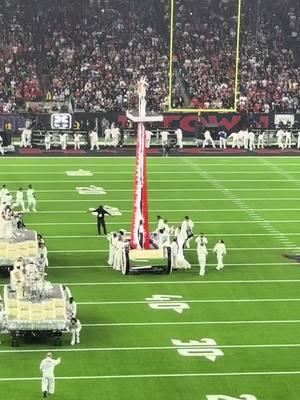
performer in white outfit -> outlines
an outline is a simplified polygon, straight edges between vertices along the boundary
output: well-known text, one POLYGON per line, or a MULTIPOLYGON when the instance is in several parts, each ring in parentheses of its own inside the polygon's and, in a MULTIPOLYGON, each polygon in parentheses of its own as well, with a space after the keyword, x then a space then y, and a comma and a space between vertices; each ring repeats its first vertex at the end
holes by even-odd
POLYGON ((43 258, 45 259, 45 263, 46 269, 49 265, 48 256, 47 246, 46 248, 45 243, 40 243, 39 245, 38 252, 39 256, 43 255, 43 258))
POLYGON ((285 133, 285 141, 284 148, 291 148, 292 144, 292 134, 290 130, 287 130, 283 133, 285 133))
POLYGON ((4 184, 1 189, 0 192, 0 200, 1 204, 3 202, 5 197, 8 192, 9 194, 9 191, 6 185, 4 184))
POLYGON ((204 276, 205 274, 206 260, 208 253, 207 249, 205 245, 205 244, 200 242, 197 246, 197 252, 199 264, 200 268, 199 275, 204 276))
POLYGON ((187 237, 186 243, 185 243, 187 248, 190 248, 190 241, 193 236, 193 232, 194 224, 192 220, 187 216, 185 216, 183 221, 181 227, 182 230, 186 231, 187 237))
POLYGON ((76 318, 77 312, 77 306, 76 302, 75 302, 73 297, 71 296, 69 299, 68 303, 66 304, 67 318, 71 320, 72 318, 76 318))
POLYGON ((176 260, 178 253, 178 244, 176 239, 173 239, 172 243, 171 244, 171 267, 172 269, 176 269, 176 260))
POLYGON ((46 131, 44 139, 45 148, 46 150, 50 150, 51 146, 51 135, 48 131, 47 133, 46 131))
POLYGON ((158 215, 157 218, 157 227, 155 231, 157 233, 162 229, 166 228, 165 227, 164 220, 162 219, 160 215, 158 215))
POLYGON ((183 258, 183 248, 186 241, 188 237, 187 234, 186 230, 184 229, 180 226, 178 226, 175 230, 175 236, 177 240, 178 246, 178 256, 182 256, 183 258))
POLYGON ((61 363, 61 358, 55 359, 57 360, 52 359, 52 354, 50 351, 48 354, 47 352, 47 357, 41 362, 40 366, 40 370, 42 373, 42 388, 43 396, 46 397, 48 393, 52 395, 54 395, 55 389, 55 383, 54 370, 57 365, 61 363))
POLYGON ((79 133, 75 133, 74 136, 74 150, 80 150, 80 143, 81 135, 79 133))
POLYGON ((82 328, 82 326, 79 320, 75 318, 71 318, 69 325, 69 329, 72 335, 71 339, 71 343, 72 347, 75 343, 79 344, 80 342, 80 332, 82 328))
POLYGON ((217 259, 217 265, 216 269, 219 270, 223 269, 224 267, 223 258, 226 254, 226 249, 224 241, 221 238, 218 243, 215 246, 213 250, 214 253, 216 253, 217 259))
POLYGON ((258 149, 261 148, 263 149, 265 144, 264 142, 265 138, 264 136, 264 132, 262 132, 264 131, 260 132, 258 136, 258 140, 257 147, 258 149))
POLYGON ((255 136, 254 132, 250 131, 249 133, 248 131, 248 136, 249 144, 248 142, 249 148, 250 152, 251 151, 255 149, 255 136))
POLYGON ((27 207, 27 211, 30 212, 30 208, 32 208, 32 211, 35 212, 36 212, 36 200, 35 193, 34 188, 33 190, 31 183, 28 187, 27 194, 27 203, 28 201, 27 207))
POLYGON ((151 142, 151 138, 153 134, 152 133, 150 130, 146 130, 145 133, 145 146, 147 149, 150 148, 151 142))
POLYGON ((4 156, 3 141, 3 139, 1 135, 0 137, 0 153, 4 156))
POLYGON ((115 256, 114 259, 113 268, 118 271, 122 270, 122 269, 126 264, 125 244, 121 236, 119 236, 117 241, 116 244, 115 256))
POLYGON ((277 135, 277 140, 278 146, 280 149, 284 149, 283 139, 284 135, 284 131, 281 129, 280 128, 277 132, 276 137, 277 135))
POLYGON ((107 238, 109 241, 109 253, 108 264, 112 266, 113 266, 114 262, 115 253, 116 249, 116 245, 118 240, 118 236, 116 232, 111 232, 109 236, 107 238))
POLYGON ((162 131, 161 134, 161 142, 162 146, 167 146, 168 144, 168 140, 169 132, 167 131, 162 131))
POLYGON ((111 129, 108 127, 107 127, 104 132, 104 145, 107 146, 111 146, 111 129))
POLYGON ((99 150, 98 139, 98 135, 96 131, 92 130, 91 130, 89 135, 90 137, 90 143, 91 147, 90 150, 94 150, 96 148, 98 150, 99 150))
POLYGON ((203 143, 202 148, 204 148, 210 143, 214 149, 215 148, 216 148, 215 144, 212 138, 209 130, 206 130, 204 133, 204 139, 203 143))
POLYGON ((183 148, 183 143, 182 141, 183 137, 183 133, 181 129, 179 127, 175 132, 177 140, 177 146, 178 144, 179 148, 183 148))
POLYGON ((16 192, 16 201, 13 205, 13 208, 17 207, 21 207, 23 212, 25 212, 26 208, 25 210, 24 194, 22 188, 18 188, 20 189, 16 192))
POLYGON ((68 137, 67 133, 63 133, 65 134, 61 134, 59 138, 61 147, 62 150, 66 150, 67 146, 67 137, 68 137))

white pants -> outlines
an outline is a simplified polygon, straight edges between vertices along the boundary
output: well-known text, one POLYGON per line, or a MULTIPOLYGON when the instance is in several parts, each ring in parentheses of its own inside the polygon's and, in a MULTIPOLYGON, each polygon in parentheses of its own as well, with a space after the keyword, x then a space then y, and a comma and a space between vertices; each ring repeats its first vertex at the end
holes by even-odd
POLYGON ((300 146, 300 134, 298 136, 297 147, 299 150, 300 146))
POLYGON ((45 148, 46 150, 50 150, 51 146, 51 143, 49 142, 45 142, 45 148))
POLYGON ((291 141, 291 137, 286 137, 285 144, 285 148, 291 148, 291 143, 292 145, 291 141))
POLYGON ((206 258, 204 257, 198 257, 198 258, 200 269, 199 275, 203 275, 201 276, 205 275, 205 274, 206 258))
POLYGON ((28 202, 27 210, 30 211, 30 207, 32 207, 32 210, 35 211, 36 209, 36 199, 34 198, 30 198, 29 197, 28 202))
POLYGON ((17 200, 15 204, 13 204, 13 208, 17 207, 21 207, 23 212, 24 210, 25 212, 25 205, 24 200, 17 200))
POLYGON ((80 149, 80 142, 79 141, 75 141, 74 143, 74 147, 75 151, 76 149, 80 149))
POLYGON ((109 255, 108 264, 112 266, 113 266, 114 262, 115 252, 115 247, 112 245, 110 245, 109 251, 109 255))
POLYGON ((0 152, 3 156, 4 154, 4 150, 1 144, 0 147, 0 152))
POLYGON ((264 148, 264 142, 263 138, 260 138, 259 136, 258 141, 257 148, 264 148))
POLYGON ((61 146, 62 150, 66 150, 67 144, 66 142, 61 142, 61 146))
POLYGON ((178 136, 177 137, 177 145, 180 147, 178 148, 183 148, 182 137, 182 135, 178 136))
POLYGON ((225 149, 226 149, 226 139, 221 137, 219 141, 219 147, 225 149))
POLYGON ((223 254, 217 254, 217 269, 219 270, 224 268, 223 259, 223 254))
POLYGON ((255 145, 254 140, 250 139, 249 142, 249 150, 254 150, 255 149, 255 145))
POLYGON ((145 146, 147 149, 150 148, 151 138, 147 139, 146 137, 145 146))
POLYGON ((202 148, 205 148, 209 143, 210 142, 213 148, 215 148, 215 144, 212 138, 207 138, 209 139, 205 139, 203 142, 202 148))
POLYGON ((284 147, 282 140, 283 139, 278 139, 278 147, 281 149, 285 148, 284 147))
POLYGON ((42 392, 48 392, 48 393, 53 395, 55 390, 55 379, 53 375, 53 377, 49 376, 44 376, 42 379, 42 392))
POLYGON ((105 135, 104 142, 105 147, 106 145, 110 146, 111 144, 111 135, 109 134, 110 135, 105 135))
POLYGON ((94 150, 95 147, 98 151, 99 150, 98 141, 99 140, 93 140, 91 143, 91 149, 89 150, 94 150))
POLYGON ((70 331, 72 335, 71 341, 71 345, 74 345, 75 343, 75 342, 79 344, 80 342, 80 334, 81 328, 76 328, 78 329, 73 329, 70 331))

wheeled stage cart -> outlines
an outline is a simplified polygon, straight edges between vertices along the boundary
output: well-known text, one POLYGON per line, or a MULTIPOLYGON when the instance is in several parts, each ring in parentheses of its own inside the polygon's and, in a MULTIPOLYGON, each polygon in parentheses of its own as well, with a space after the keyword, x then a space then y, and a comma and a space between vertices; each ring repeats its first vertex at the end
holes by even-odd
POLYGON ((61 345, 61 337, 67 330, 67 321, 66 304, 62 285, 54 284, 49 292, 47 297, 38 301, 32 301, 25 298, 17 299, 17 292, 11 291, 9 285, 4 286, 4 294, 2 306, 2 318, 0 321, 0 329, 2 333, 9 334, 12 340, 12 346, 19 346, 20 340, 22 338, 53 337, 55 345, 61 345))
POLYGON ((125 275, 131 274, 150 273, 163 274, 161 273, 170 274, 172 270, 171 267, 171 250, 169 246, 164 249, 154 249, 144 250, 132 249, 134 250, 126 249, 126 263, 122 267, 122 274, 125 275))

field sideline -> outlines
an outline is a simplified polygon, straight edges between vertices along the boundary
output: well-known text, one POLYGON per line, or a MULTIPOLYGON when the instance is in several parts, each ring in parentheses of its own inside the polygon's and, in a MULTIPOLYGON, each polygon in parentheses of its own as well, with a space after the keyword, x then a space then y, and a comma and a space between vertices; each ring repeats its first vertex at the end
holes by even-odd
MULTIPOLYGON (((0 159, 0 185, 5 184, 13 192, 32 183, 38 198, 37 213, 25 215, 25 222, 28 227, 42 233, 47 243, 50 264, 48 275, 50 281, 68 284, 78 304, 78 315, 83 325, 80 345, 71 348, 69 335, 64 336, 62 348, 54 348, 51 342, 24 343, 18 348, 11 348, 9 337, 2 335, 0 349, 0 400, 31 400, 41 398, 39 364, 47 350, 52 349, 55 356, 62 356, 62 364, 56 368, 56 400, 104 399, 109 400, 206 400, 206 395, 226 395, 238 400, 242 394, 251 394, 258 400, 299 400, 300 386, 300 265, 285 258, 282 254, 300 254, 299 205, 300 177, 300 157, 234 157, 148 158, 149 200, 151 229, 156 226, 156 216, 160 215, 176 226, 187 214, 195 223, 195 233, 205 232, 209 242, 209 253, 206 277, 200 277, 194 241, 186 256, 193 266, 191 270, 165 275, 122 276, 107 266, 108 242, 104 236, 97 236, 95 218, 85 211, 101 204, 118 208, 123 215, 107 218, 108 230, 130 229, 133 188, 134 157, 107 158, 12 157, 0 159), (178 301, 187 304, 182 313, 172 310, 157 310, 150 308, 148 299, 157 294, 182 296, 178 301), (221 236, 229 250, 223 271, 216 271, 216 259, 210 250, 221 236), (75 188, 91 185, 102 187, 107 192, 101 195, 81 195, 75 188), (192 346, 202 356, 184 356, 191 347, 188 342, 212 339, 192 346), (66 171, 91 171, 91 176, 69 176, 66 171), (217 354, 214 361, 202 355, 217 354)), ((8 278, 3 273, 0 277, 0 294, 8 278)))

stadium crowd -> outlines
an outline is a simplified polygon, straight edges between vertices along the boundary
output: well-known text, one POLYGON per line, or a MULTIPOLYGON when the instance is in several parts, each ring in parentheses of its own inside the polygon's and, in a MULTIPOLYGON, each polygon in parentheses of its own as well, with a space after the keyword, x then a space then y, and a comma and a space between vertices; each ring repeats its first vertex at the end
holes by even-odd
MULTIPOLYGON (((146 0, 142 2, 133 0, 112 0, 103 2, 99 0, 44 0, 40 2, 25 0, 21 3, 14 0, 1 0, 0 27, 2 40, 0 46, 0 112, 11 112, 26 101, 37 101, 43 98, 56 101, 68 101, 74 108, 89 111, 123 111, 134 106, 137 101, 135 87, 140 76, 146 75, 149 81, 148 108, 154 111, 167 110, 169 59, 169 0, 146 0), (46 74, 49 82, 44 86, 43 78, 46 74)), ((203 0, 200 7, 196 0, 186 0, 184 8, 181 1, 175 1, 173 62, 176 75, 171 105, 177 108, 230 108, 234 106, 234 91, 237 27, 237 0, 203 0)), ((297 0, 273 1, 242 2, 238 106, 240 111, 272 112, 294 112, 299 108, 300 76, 299 60, 300 30, 300 6, 297 0)))

